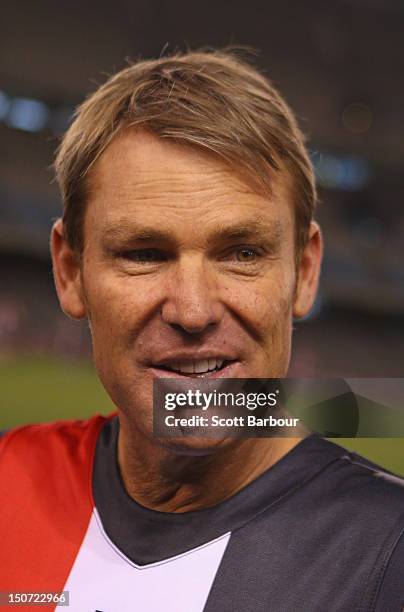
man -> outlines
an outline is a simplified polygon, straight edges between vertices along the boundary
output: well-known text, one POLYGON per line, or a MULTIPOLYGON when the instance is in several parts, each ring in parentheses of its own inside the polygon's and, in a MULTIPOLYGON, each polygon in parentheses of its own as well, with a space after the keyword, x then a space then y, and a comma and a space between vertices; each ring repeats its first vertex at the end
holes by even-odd
POLYGON ((402 590, 399 541, 404 525, 404 490, 402 481, 323 439, 293 431, 290 437, 254 438, 154 437, 152 422, 152 382, 159 378, 274 378, 286 376, 290 356, 292 321, 309 313, 317 288, 322 250, 321 230, 313 219, 316 197, 312 168, 293 114, 271 84, 253 68, 227 53, 192 53, 135 64, 115 75, 82 104, 58 151, 56 169, 64 205, 64 216, 53 226, 51 244, 56 286, 62 308, 69 317, 89 319, 97 372, 117 408, 118 416, 21 428, 4 435, 0 466, 2 591, 69 592, 70 608, 75 611, 207 612, 400 610, 402 590))

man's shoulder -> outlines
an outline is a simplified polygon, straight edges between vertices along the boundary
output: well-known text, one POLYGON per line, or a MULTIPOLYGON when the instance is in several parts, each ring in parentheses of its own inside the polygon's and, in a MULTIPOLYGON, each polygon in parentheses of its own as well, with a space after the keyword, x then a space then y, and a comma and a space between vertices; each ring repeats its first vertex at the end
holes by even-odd
POLYGON ((36 453, 40 448, 42 452, 46 449, 47 452, 56 451, 62 447, 74 449, 81 444, 88 438, 97 438, 100 430, 107 421, 113 418, 114 414, 102 416, 98 414, 86 419, 60 420, 44 423, 24 425, 5 430, 0 433, 0 449, 4 452, 11 452, 36 453))
MULTIPOLYGON (((362 559, 370 545, 378 555, 368 582, 373 585, 372 608, 378 611, 401 609, 403 599, 402 574, 402 565, 404 558, 404 478, 385 469, 354 452, 341 449, 340 457, 335 468, 337 486, 333 498, 334 507, 339 508, 340 524, 344 524, 348 539, 344 541, 344 546, 352 548, 351 558, 355 558, 356 551, 361 550, 362 559)), ((324 444, 332 444, 325 440, 324 444)))
POLYGON ((373 482, 376 479, 380 479, 380 482, 387 482, 396 485, 400 487, 404 487, 404 477, 394 473, 374 462, 355 452, 348 450, 339 444, 324 438, 320 438, 320 442, 328 447, 336 448, 339 450, 340 460, 345 463, 348 473, 353 476, 357 476, 361 475, 364 479, 369 479, 373 482))
POLYGON ((389 508, 396 507, 399 513, 404 514, 404 478, 388 470, 358 454, 347 450, 331 441, 319 438, 318 444, 323 445, 325 452, 339 450, 336 454, 337 460, 331 463, 320 478, 324 485, 332 489, 332 500, 342 500, 349 506, 355 506, 359 504, 363 507, 370 506, 374 515, 379 511, 383 516, 389 508))
POLYGON ((0 493, 13 491, 14 498, 26 497, 26 499, 33 498, 41 491, 41 498, 49 499, 58 497, 61 505, 66 494, 77 498, 77 491, 81 492, 79 496, 88 497, 88 484, 94 459, 96 446, 101 430, 110 417, 97 415, 85 420, 57 421, 49 423, 21 426, 10 430, 0 439, 0 493))

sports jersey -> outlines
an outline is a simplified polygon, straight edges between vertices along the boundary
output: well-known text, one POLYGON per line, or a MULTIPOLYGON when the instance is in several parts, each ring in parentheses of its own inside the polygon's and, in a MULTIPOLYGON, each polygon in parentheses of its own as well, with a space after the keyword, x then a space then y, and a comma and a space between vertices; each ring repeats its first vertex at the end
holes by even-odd
POLYGON ((235 495, 210 508, 183 513, 166 513, 148 509, 135 502, 125 491, 117 463, 118 417, 114 415, 79 421, 27 426, 7 432, 0 440, 0 591, 69 591, 70 612, 330 612, 400 611, 404 600, 404 578, 401 582, 404 518, 404 481, 315 434, 307 437, 269 469, 235 495))

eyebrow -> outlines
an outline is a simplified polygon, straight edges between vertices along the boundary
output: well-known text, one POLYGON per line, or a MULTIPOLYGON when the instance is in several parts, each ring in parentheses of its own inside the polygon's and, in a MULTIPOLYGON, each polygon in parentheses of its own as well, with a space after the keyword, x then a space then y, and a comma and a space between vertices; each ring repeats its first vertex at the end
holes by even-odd
MULTIPOLYGON (((220 223, 208 236, 208 242, 229 242, 236 240, 258 239, 263 240, 274 248, 278 247, 284 234, 284 226, 278 219, 271 222, 264 221, 262 218, 257 218, 229 224, 220 223)), ((132 221, 123 220, 115 226, 107 228, 102 232, 102 240, 106 243, 113 241, 129 243, 140 243, 147 244, 156 242, 174 245, 178 242, 174 234, 170 232, 164 231, 154 226, 144 226, 132 221)))
POLYGON ((105 229, 102 233, 102 240, 105 242, 111 241, 134 242, 142 242, 146 243, 157 242, 175 242, 174 237, 168 233, 152 226, 147 226, 139 225, 134 222, 122 221, 119 225, 105 229))
POLYGON ((214 231, 211 236, 211 239, 219 241, 220 240, 247 239, 256 238, 265 239, 265 241, 275 244, 279 243, 284 234, 284 229, 283 225, 279 220, 275 220, 272 222, 265 221, 259 218, 238 223, 230 224, 231 225, 220 224, 214 231))

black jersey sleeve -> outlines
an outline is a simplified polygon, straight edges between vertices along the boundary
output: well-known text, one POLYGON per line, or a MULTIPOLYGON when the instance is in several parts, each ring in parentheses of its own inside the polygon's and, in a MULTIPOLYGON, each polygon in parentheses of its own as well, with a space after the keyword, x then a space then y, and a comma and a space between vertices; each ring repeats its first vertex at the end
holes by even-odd
POLYGON ((375 612, 401 612, 404 608, 404 530, 390 558, 383 580, 376 603, 375 612))

